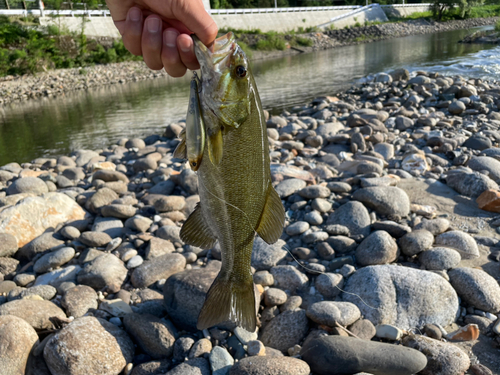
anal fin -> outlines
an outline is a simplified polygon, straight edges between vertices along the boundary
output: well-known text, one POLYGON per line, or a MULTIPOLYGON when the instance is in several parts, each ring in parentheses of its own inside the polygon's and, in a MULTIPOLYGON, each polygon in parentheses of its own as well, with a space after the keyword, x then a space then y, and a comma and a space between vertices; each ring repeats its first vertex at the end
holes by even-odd
POLYGON ((180 232, 180 236, 182 241, 188 244, 199 247, 205 249, 212 248, 215 244, 217 240, 209 227, 206 223, 202 214, 201 210, 201 206, 198 204, 195 209, 191 214, 183 225, 180 232))
POLYGON ((285 220, 285 212, 280 198, 270 183, 269 184, 266 202, 256 231, 259 235, 266 243, 271 244, 276 242, 282 234, 285 220))
POLYGON ((254 332, 256 328, 256 312, 255 291, 251 274, 245 281, 222 280, 218 275, 207 294, 206 299, 198 318, 197 328, 201 330, 216 326, 217 324, 229 321, 235 322, 248 331, 254 332))

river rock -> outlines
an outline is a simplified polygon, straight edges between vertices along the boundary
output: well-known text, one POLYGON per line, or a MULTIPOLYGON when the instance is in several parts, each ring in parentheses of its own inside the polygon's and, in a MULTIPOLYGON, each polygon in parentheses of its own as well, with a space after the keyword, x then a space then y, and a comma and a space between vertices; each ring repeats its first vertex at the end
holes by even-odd
POLYGON ((66 319, 66 314, 56 305, 50 301, 30 299, 21 299, 5 303, 0 306, 0 315, 12 315, 23 319, 37 330, 53 329, 54 325, 51 321, 52 318, 66 319))
POLYGON ((463 147, 467 147, 467 148, 475 150, 479 150, 481 151, 492 147, 492 143, 490 139, 488 137, 481 135, 476 134, 468 139, 467 140, 463 145, 463 147))
POLYGON ((497 160, 491 157, 485 156, 477 156, 479 157, 474 157, 468 162, 467 166, 473 170, 478 172, 485 171, 489 171, 489 177, 496 182, 499 183, 500 179, 500 161, 497 160))
POLYGON ((344 280, 342 275, 334 273, 325 273, 318 276, 315 281, 315 286, 319 293, 326 299, 334 299, 338 295, 339 295, 342 289, 344 284, 344 280))
POLYGON ((467 267, 461 267, 449 271, 448 274, 452 285, 463 300, 469 304, 481 310, 493 313, 498 313, 500 310, 500 287, 495 279, 487 273, 481 270, 467 267))
POLYGON ((307 375, 310 373, 310 369, 307 363, 299 359, 290 357, 258 356, 260 357, 250 357, 239 360, 231 369, 229 373, 231 375, 252 375, 256 374, 263 375, 307 375))
POLYGON ((17 241, 16 237, 9 233, 0 233, 0 257, 9 257, 13 255, 17 252, 18 248, 17 241))
POLYGON ((289 265, 284 265, 282 266, 276 266, 271 269, 270 272, 274 278, 275 282, 275 286, 285 290, 289 290, 293 293, 298 289, 302 289, 308 285, 308 280, 307 276, 294 267, 289 265))
POLYGON ((397 259, 398 251, 398 246, 392 237, 386 231, 375 231, 362 241, 356 249, 356 259, 359 264, 363 266, 370 265, 391 263, 397 259))
POLYGON ((423 336, 411 334, 402 339, 402 344, 408 347, 416 349, 422 353, 424 353, 427 358, 427 364, 420 374, 425 375, 455 375, 464 373, 470 367, 470 360, 466 353, 456 346, 423 336))
POLYGON ((38 336, 35 330, 25 321, 17 316, 9 315, 2 315, 0 318, 0 367, 2 370, 2 375, 19 375, 24 374, 29 356, 34 346, 38 341, 38 336))
POLYGON ((126 314, 123 320, 124 327, 138 345, 145 353, 153 358, 158 359, 168 357, 173 353, 175 338, 175 333, 170 326, 158 317, 148 314, 126 314))
POLYGON ((287 179, 281 182, 277 185, 275 189, 278 194, 281 198, 285 198, 293 194, 306 187, 306 182, 303 180, 295 178, 290 178, 292 179, 287 179))
POLYGON ((368 236, 370 232, 370 225, 371 223, 370 216, 365 206, 359 202, 353 202, 351 201, 341 206, 331 214, 330 214, 326 223, 327 225, 338 224, 347 227, 352 235, 359 235, 368 236))
POLYGON ((466 108, 465 104, 461 101, 454 101, 448 106, 448 110, 451 114, 455 115, 459 115, 466 110, 466 108))
POLYGON ((44 357, 52 375, 87 375, 91 374, 112 375, 118 375, 128 363, 132 362, 134 351, 134 344, 124 331, 105 320, 93 317, 81 317, 72 322, 53 336, 47 343, 44 349, 44 357))
POLYGON ((98 299, 97 293, 91 287, 84 285, 79 285, 69 289, 65 292, 63 297, 61 301, 61 305, 65 308, 68 316, 72 316, 76 318, 82 317, 84 315, 91 309, 97 309, 98 307, 97 299, 98 299))
POLYGON ((349 330, 360 339, 369 340, 371 340, 376 334, 376 329, 374 325, 369 320, 365 319, 359 319, 349 327, 349 330))
POLYGON ((251 264, 257 271, 262 270, 268 270, 276 265, 287 255, 287 251, 283 248, 287 245, 283 240, 279 240, 275 243, 270 245, 263 240, 257 236, 254 241, 253 249, 251 259, 251 264))
POLYGON ((44 274, 37 277, 34 285, 51 285, 57 288, 61 283, 66 282, 76 282, 77 274, 81 271, 81 267, 77 265, 70 265, 44 274))
POLYGON ((376 375, 403 375, 414 374, 424 369, 427 363, 426 357, 418 351, 400 346, 348 337, 338 336, 322 336, 306 342, 300 352, 302 359, 308 363, 312 371, 319 375, 342 374, 353 374, 361 372, 365 372, 376 375))
POLYGON ((297 192, 302 197, 308 199, 323 198, 327 198, 330 196, 331 192, 327 187, 318 185, 313 185, 305 187, 297 192))
POLYGON ((428 231, 430 232, 435 236, 445 232, 445 231, 449 229, 450 225, 450 222, 446 219, 442 218, 438 218, 429 220, 424 218, 419 224, 414 227, 414 230, 419 230, 423 229, 428 231))
POLYGON ((209 363, 205 358, 195 358, 184 362, 170 370, 164 375, 211 375, 211 371, 209 363))
POLYGON ((428 270, 447 270, 451 268, 455 268, 460 263, 461 259, 460 253, 453 249, 444 247, 436 247, 420 253, 419 258, 419 262, 428 270))
POLYGON ((164 294, 165 304, 170 318, 175 324, 179 328, 191 331, 196 331, 197 319, 205 300, 205 296, 218 273, 222 264, 218 261, 213 261, 208 264, 206 268, 183 271, 175 274, 168 278, 164 288, 164 294))
POLYGON ((421 252, 431 248, 434 241, 434 236, 429 231, 425 230, 416 230, 403 236, 399 241, 399 245, 401 249, 402 253, 408 256, 412 256, 421 253, 421 252))
POLYGON ((60 249, 44 255, 35 262, 33 269, 36 273, 44 273, 52 269, 59 267, 68 262, 75 256, 75 250, 70 247, 64 247, 60 249))
POLYGON ((473 237, 466 233, 459 231, 449 231, 438 235, 435 239, 435 244, 447 247, 450 247, 456 250, 460 253, 462 259, 472 259, 477 258, 480 256, 477 244, 473 237))
POLYGON ((471 197, 477 197, 487 190, 490 189, 498 190, 499 188, 496 182, 495 182, 487 176, 483 174, 476 172, 471 173, 451 173, 447 175, 446 180, 448 186, 449 186, 461 194, 471 197))
POLYGON ((357 306, 349 302, 323 301, 314 303, 307 308, 307 317, 318 324, 332 327, 336 327, 335 323, 338 323, 343 326, 347 326, 353 323, 360 318, 361 314, 357 306))
POLYGON ((356 191, 352 196, 353 199, 361 202, 373 209, 378 213, 382 215, 395 215, 403 217, 407 216, 410 211, 410 201, 405 191, 399 188, 390 186, 380 186, 374 187, 362 188, 356 191))
POLYGON ((300 342, 305 336, 308 330, 308 321, 305 310, 300 309, 284 311, 283 312, 270 321, 264 328, 261 335, 261 340, 264 344, 266 346, 277 349, 285 353, 289 348, 300 342))
POLYGON ((431 323, 446 326, 454 322, 457 316, 459 306, 456 292, 446 280, 435 273, 406 267, 387 265, 378 265, 363 268, 355 272, 348 280, 344 288, 347 293, 342 294, 343 300, 356 304, 365 318, 370 320, 374 325, 381 324, 391 324, 403 329, 409 329, 417 327, 422 327, 426 324, 431 323))
POLYGON ((130 375, 161 375, 166 373, 171 366, 171 361, 168 359, 163 359, 159 360, 156 360, 143 363, 139 364, 140 365, 135 365, 130 375))
POLYGON ((121 204, 112 204, 101 207, 101 215, 105 217, 112 217, 122 219, 126 219, 134 216, 137 210, 133 206, 129 205, 121 204))
POLYGON ((209 360, 211 365, 212 375, 225 375, 229 374, 229 372, 234 363, 234 359, 224 347, 219 346, 215 346, 212 350, 209 356, 209 360))
POLYGON ((104 254, 85 264, 85 265, 78 275, 77 279, 79 284, 87 285, 95 289, 101 289, 106 287, 110 287, 118 291, 125 280, 128 272, 122 261, 112 254, 104 254))
POLYGON ((12 234, 17 240, 18 246, 22 247, 43 233, 49 228, 54 228, 63 223, 75 220, 81 220, 85 218, 86 212, 73 200, 65 194, 59 193, 48 193, 40 197, 29 197, 22 200, 15 205, 7 208, 0 212, 0 232, 12 234))
POLYGON ((114 200, 119 198, 118 194, 111 189, 104 186, 95 193, 86 201, 85 206, 89 211, 96 214, 99 213, 100 209, 105 206, 110 204, 114 200))
POLYGON ((27 297, 35 296, 40 297, 45 300, 50 300, 54 298, 57 293, 57 289, 52 286, 48 285, 40 285, 38 286, 32 286, 26 289, 22 288, 17 288, 11 291, 8 296, 8 300, 11 301, 18 299, 23 299, 27 297))
POLYGON ((35 194, 36 195, 40 195, 48 192, 48 187, 42 179, 35 177, 26 177, 24 178, 20 178, 16 180, 8 187, 6 191, 8 196, 9 195, 27 193, 35 194))
POLYGON ((186 259, 183 255, 176 253, 162 255, 151 260, 146 261, 134 270, 131 277, 132 284, 137 288, 143 288, 151 285, 161 279, 167 279, 172 275, 181 271, 186 267, 186 259))

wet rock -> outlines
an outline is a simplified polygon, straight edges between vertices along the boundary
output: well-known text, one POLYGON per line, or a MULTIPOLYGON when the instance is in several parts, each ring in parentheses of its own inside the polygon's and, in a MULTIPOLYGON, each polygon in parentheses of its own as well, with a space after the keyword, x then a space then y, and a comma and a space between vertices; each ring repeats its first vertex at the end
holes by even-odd
POLYGON ((469 304, 481 310, 493 313, 498 313, 500 310, 500 287, 495 279, 487 273, 481 270, 467 267, 461 267, 449 271, 448 274, 452 285, 455 289, 460 297, 469 304))
POLYGON ((17 316, 8 315, 0 316, 0 367, 2 370, 2 375, 15 375, 24 374, 29 356, 32 349, 38 341, 38 336, 35 330, 25 321, 17 316))
POLYGON ((402 341, 404 345, 410 348, 413 348, 425 354, 427 358, 427 364, 420 374, 424 375, 452 375, 464 373, 470 366, 470 361, 468 356, 459 348, 451 344, 418 335, 411 334, 405 337, 402 341))
POLYGON ((300 353, 302 357, 309 365, 314 373, 321 375, 328 375, 334 373, 347 373, 352 374, 362 372, 367 372, 377 375, 404 375, 417 373, 426 367, 427 361, 424 355, 415 350, 398 346, 377 342, 362 340, 353 337, 331 336, 323 336, 309 341, 303 347, 300 353))
POLYGON ((358 202, 348 202, 337 209, 329 216, 326 225, 337 224, 342 225, 348 228, 351 234, 367 236, 370 232, 370 226, 371 222, 369 213, 362 203, 358 202))
POLYGON ((476 241, 471 236, 466 233, 459 231, 450 231, 438 235, 435 239, 435 244, 447 247, 451 247, 460 253, 462 259, 473 259, 479 257, 479 252, 476 241))
POLYGON ((359 264, 363 266, 370 265, 391 263, 397 259, 398 252, 398 248, 396 243, 388 233, 384 231, 375 231, 362 241, 356 249, 356 259, 359 264))
POLYGON ((52 375, 84 375, 93 374, 114 375, 119 374, 128 363, 132 362, 134 351, 134 344, 123 330, 102 319, 91 317, 80 317, 55 334, 47 343, 44 349, 44 357, 52 375))
POLYGON ((343 326, 347 326, 353 323, 360 318, 361 314, 357 306, 351 303, 347 302, 322 301, 311 304, 307 310, 307 317, 318 324, 332 327, 336 327, 335 323, 338 323, 343 326))
POLYGON ((382 323, 395 325, 401 329, 408 329, 416 327, 421 327, 429 323, 438 324, 446 326, 454 322, 457 316, 459 306, 456 292, 446 280, 435 273, 404 267, 388 265, 368 266, 357 271, 348 279, 344 289, 348 294, 342 293, 343 300, 356 304, 364 317, 376 325, 382 323))
POLYGON ((66 315, 60 308, 50 301, 27 299, 21 299, 5 303, 0 306, 0 316, 5 315, 11 315, 16 316, 24 320, 37 330, 53 329, 54 326, 51 320, 53 318, 66 319, 66 315))
POLYGON ((356 191, 351 197, 355 200, 360 201, 376 211, 378 213, 382 215, 395 215, 403 217, 408 215, 410 211, 410 201, 405 191, 396 187, 388 186, 375 187, 363 188, 356 191))
POLYGON ((307 363, 297 358, 285 357, 263 356, 251 357, 242 359, 235 364, 231 369, 229 375, 251 375, 255 374, 264 375, 307 375, 310 373, 310 369, 307 363))
POLYGON ((85 265, 78 275, 77 279, 79 284, 87 285, 95 289, 101 289, 105 287, 110 287, 114 289, 119 290, 127 275, 127 269, 122 262, 115 256, 111 254, 103 254, 85 265))
POLYGON ((91 309, 97 309, 98 307, 97 299, 98 297, 96 292, 91 288, 87 286, 83 285, 79 285, 69 289, 65 292, 63 297, 61 301, 62 306, 65 308, 68 316, 72 316, 76 318, 82 317, 84 315, 91 309))
POLYGON ((288 349, 303 339, 308 331, 308 321, 305 310, 298 309, 296 310, 289 310, 280 314, 270 321, 264 328, 261 335, 261 340, 265 345, 279 350, 285 353, 288 349))
POLYGON ((173 353, 175 338, 175 332, 162 320, 155 316, 147 314, 128 314, 123 318, 123 323, 126 330, 142 350, 148 355, 155 359, 159 359, 168 357, 173 353))
POLYGON ((186 262, 186 258, 180 254, 172 253, 174 254, 166 254, 145 262, 134 270, 131 277, 132 284, 137 288, 143 288, 151 285, 161 279, 167 279, 172 275, 181 271, 185 268, 186 262))

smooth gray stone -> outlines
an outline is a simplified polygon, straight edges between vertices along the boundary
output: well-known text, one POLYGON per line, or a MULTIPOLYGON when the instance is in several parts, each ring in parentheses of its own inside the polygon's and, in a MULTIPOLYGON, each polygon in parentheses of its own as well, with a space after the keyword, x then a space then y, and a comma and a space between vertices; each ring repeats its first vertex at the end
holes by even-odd
POLYGON ((303 360, 307 362, 313 372, 319 375, 344 374, 354 374, 360 372, 366 372, 375 375, 409 375, 417 373, 427 366, 427 359, 423 354, 416 350, 399 346, 349 337, 335 336, 324 336, 306 342, 300 353, 303 360))

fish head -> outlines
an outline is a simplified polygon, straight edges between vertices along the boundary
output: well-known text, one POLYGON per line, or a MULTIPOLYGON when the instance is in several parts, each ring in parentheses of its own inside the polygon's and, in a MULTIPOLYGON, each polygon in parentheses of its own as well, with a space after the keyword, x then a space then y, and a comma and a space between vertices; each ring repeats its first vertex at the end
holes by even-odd
POLYGON ((200 64, 202 76, 202 87, 200 97, 203 106, 211 112, 226 125, 237 128, 244 122, 250 112, 251 74, 247 57, 241 47, 237 44, 233 32, 229 33, 216 39, 210 49, 203 44, 197 37, 193 35, 196 56, 200 64))

